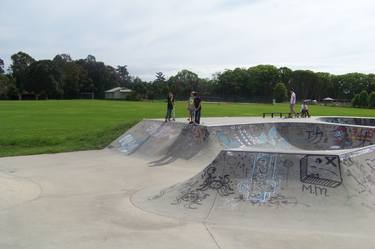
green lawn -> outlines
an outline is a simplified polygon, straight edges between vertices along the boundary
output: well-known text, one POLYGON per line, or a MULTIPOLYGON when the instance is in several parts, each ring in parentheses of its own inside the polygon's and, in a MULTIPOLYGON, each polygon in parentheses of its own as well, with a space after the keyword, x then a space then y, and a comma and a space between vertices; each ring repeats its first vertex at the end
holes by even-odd
MULTIPOLYGON (((137 122, 144 118, 162 118, 165 112, 166 104, 162 102, 137 102, 93 100, 66 100, 64 101, 0 101, 0 156, 8 156, 32 154, 60 152, 103 148, 137 122)), ((204 103, 202 117, 213 116, 260 116, 262 112, 281 111, 288 112, 288 104, 244 104, 222 103, 204 103)), ((375 116, 375 110, 366 109, 343 108, 320 106, 310 106, 311 114, 316 115, 365 116, 375 116)), ((176 112, 177 117, 186 117, 185 102, 178 102, 176 112)))

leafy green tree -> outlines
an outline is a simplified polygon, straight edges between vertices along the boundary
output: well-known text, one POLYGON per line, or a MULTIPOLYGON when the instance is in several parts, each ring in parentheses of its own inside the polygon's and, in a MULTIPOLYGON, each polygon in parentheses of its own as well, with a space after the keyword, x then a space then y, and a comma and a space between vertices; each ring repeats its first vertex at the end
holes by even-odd
POLYGON ((80 66, 87 72, 88 80, 85 81, 86 84, 81 91, 83 90, 89 92, 94 92, 96 98, 104 98, 104 94, 106 90, 119 86, 120 82, 119 81, 118 72, 113 67, 105 65, 103 62, 99 62, 94 59, 96 58, 90 55, 84 60, 79 60, 75 62, 80 66))
POLYGON ((333 87, 332 76, 331 74, 322 72, 318 72, 316 73, 315 73, 317 78, 316 87, 314 88, 315 92, 314 91, 314 96, 311 97, 314 99, 322 99, 326 97, 336 98, 337 96, 336 89, 333 87))
POLYGON ((73 62, 67 62, 63 67, 63 81, 64 97, 67 98, 78 98, 80 93, 80 85, 82 78, 83 69, 80 66, 73 62))
POLYGON ((359 93, 364 89, 368 89, 369 85, 369 79, 367 75, 360 73, 347 73, 349 74, 339 75, 335 77, 335 83, 334 87, 338 89, 338 94, 337 98, 344 99, 352 99, 355 94, 359 93))
POLYGON ((313 72, 309 70, 295 70, 297 71, 293 71, 291 81, 291 87, 295 89, 296 94, 299 99, 315 99, 319 97, 319 80, 316 74, 313 72))
POLYGON ((360 105, 359 94, 356 94, 353 98, 351 102, 352 106, 355 107, 360 107, 360 105))
POLYGON ((274 93, 274 97, 276 101, 276 102, 280 103, 286 100, 287 100, 288 95, 286 86, 285 85, 285 84, 280 82, 276 84, 273 91, 274 93))
POLYGON ((123 87, 132 88, 132 79, 128 71, 127 66, 128 65, 123 65, 125 66, 117 66, 116 71, 119 77, 120 81, 120 86, 123 87))
POLYGON ((190 91, 195 90, 193 91, 198 91, 198 84, 200 80, 197 74, 194 73, 188 70, 184 69, 184 70, 179 71, 176 75, 169 78, 168 83, 168 91, 172 91, 176 96, 189 96, 190 92, 190 91))
POLYGON ((374 108, 375 108, 375 91, 374 91, 370 93, 369 96, 368 100, 369 104, 368 102, 369 107, 374 108))
POLYGON ((61 75, 59 71, 53 63, 52 61, 48 60, 38 60, 40 61, 33 62, 30 66, 28 72, 28 80, 26 85, 26 89, 30 92, 34 93, 36 99, 39 99, 43 94, 46 98, 53 97, 61 97, 63 93, 63 90, 61 86, 61 81, 60 79, 61 75))
POLYGON ((367 91, 364 90, 360 92, 359 97, 359 103, 360 107, 367 107, 369 103, 369 97, 367 91))
POLYGON ((289 85, 291 80, 292 74, 293 71, 290 68, 286 67, 280 67, 279 70, 280 79, 281 83, 284 83, 287 88, 291 88, 290 87, 289 85))
POLYGON ((17 89, 18 98, 22 100, 22 95, 25 91, 25 85, 29 79, 27 78, 28 74, 28 68, 35 60, 29 55, 23 52, 19 52, 11 56, 12 62, 11 66, 12 74, 12 75, 15 80, 16 85, 17 89))
POLYGON ((6 76, 2 74, 0 74, 0 99, 6 99, 8 98, 9 86, 9 78, 6 76))
POLYGON ((357 94, 352 98, 351 103, 352 107, 358 107, 360 106, 359 95, 360 94, 357 94))
POLYGON ((158 72, 156 73, 156 77, 155 81, 158 82, 165 82, 166 80, 165 76, 162 72, 158 72))
POLYGON ((3 74, 5 72, 4 69, 4 62, 0 57, 0 74, 3 74))
POLYGON ((249 82, 251 89, 255 89, 255 95, 260 96, 272 96, 272 92, 271 89, 273 89, 275 85, 279 82, 280 78, 280 73, 279 69, 272 65, 257 65, 259 66, 251 67, 248 69, 249 75, 249 82))
POLYGON ((162 72, 157 72, 155 76, 156 77, 149 87, 149 90, 148 95, 150 99, 159 98, 160 99, 165 97, 168 91, 168 85, 165 76, 162 72))

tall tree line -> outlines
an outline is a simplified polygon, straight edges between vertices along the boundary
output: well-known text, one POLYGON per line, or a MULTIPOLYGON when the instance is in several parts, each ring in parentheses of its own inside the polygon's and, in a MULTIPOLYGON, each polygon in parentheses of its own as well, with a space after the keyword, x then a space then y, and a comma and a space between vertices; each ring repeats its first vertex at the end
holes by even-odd
POLYGON ((93 93, 96 98, 104 98, 104 91, 118 86, 130 88, 134 91, 128 98, 133 99, 157 99, 164 98, 169 91, 173 92, 178 98, 186 98, 192 90, 197 91, 204 96, 216 97, 220 99, 238 99, 271 98, 284 95, 277 94, 278 89, 287 89, 294 88, 299 99, 321 99, 327 97, 350 100, 362 91, 369 93, 375 91, 375 74, 350 73, 341 75, 336 75, 324 72, 315 72, 308 70, 292 70, 286 67, 276 67, 272 65, 260 65, 248 68, 227 69, 214 75, 208 79, 201 78, 195 73, 188 70, 182 70, 168 78, 161 72, 157 72, 154 80, 147 82, 138 77, 131 76, 126 65, 122 65, 115 68, 97 60, 94 56, 90 55, 83 59, 74 60, 67 54, 60 54, 49 60, 36 60, 26 53, 19 52, 11 56, 12 63, 7 71, 4 67, 4 61, 0 59, 0 98, 10 98, 21 99, 25 96, 30 95, 37 99, 43 98, 68 99, 80 98, 83 93, 93 93))

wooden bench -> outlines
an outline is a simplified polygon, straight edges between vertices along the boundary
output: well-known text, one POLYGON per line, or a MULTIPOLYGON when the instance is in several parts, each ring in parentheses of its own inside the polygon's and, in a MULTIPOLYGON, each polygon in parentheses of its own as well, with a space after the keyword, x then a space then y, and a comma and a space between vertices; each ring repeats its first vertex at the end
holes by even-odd
MULTIPOLYGON (((284 115, 284 117, 291 117, 291 113, 287 112, 265 112, 267 113, 263 113, 263 118, 267 117, 266 116, 266 115, 270 115, 272 119, 275 115, 276 115, 280 117, 281 119, 284 115)), ((296 117, 300 117, 300 114, 298 113, 295 114, 296 117)))

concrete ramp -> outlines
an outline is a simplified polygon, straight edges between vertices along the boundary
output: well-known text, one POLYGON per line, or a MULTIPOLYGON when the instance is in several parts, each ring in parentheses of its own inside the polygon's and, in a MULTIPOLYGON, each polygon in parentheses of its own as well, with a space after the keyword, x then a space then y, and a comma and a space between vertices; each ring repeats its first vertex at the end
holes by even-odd
POLYGON ((200 173, 186 181, 160 190, 158 186, 138 192, 132 199, 135 205, 145 210, 161 215, 183 219, 218 224, 232 224, 237 226, 244 225, 248 227, 257 226, 261 228, 271 224, 273 229, 291 229, 321 232, 361 234, 366 234, 375 231, 375 224, 369 221, 375 219, 375 146, 340 154, 330 151, 326 153, 280 153, 258 152, 235 150, 224 150, 200 173))
POLYGON ((347 125, 324 123, 312 120, 308 123, 309 119, 305 119, 304 122, 291 122, 287 120, 277 120, 272 122, 243 124, 195 126, 179 122, 166 123, 159 120, 144 120, 131 129, 113 143, 111 147, 125 154, 145 158, 154 166, 170 164, 178 159, 200 161, 206 164, 212 161, 222 149, 256 149, 302 151, 309 150, 317 151, 322 150, 340 150, 364 147, 375 143, 375 128, 369 127, 359 127, 347 125))

